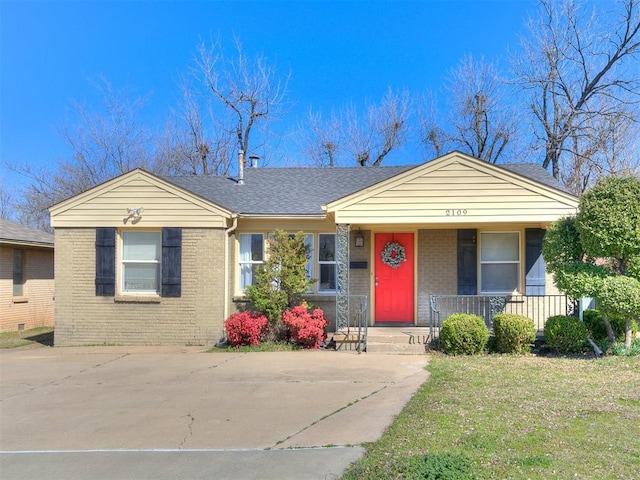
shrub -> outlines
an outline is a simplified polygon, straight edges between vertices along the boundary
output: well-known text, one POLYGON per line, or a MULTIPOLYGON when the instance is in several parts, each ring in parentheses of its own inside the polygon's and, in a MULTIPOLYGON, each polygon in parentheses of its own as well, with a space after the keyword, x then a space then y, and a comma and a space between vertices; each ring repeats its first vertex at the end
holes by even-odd
POLYGON ((452 454, 446 453, 442 454, 434 453, 411 457, 408 462, 407 466, 403 473, 403 478, 410 480, 472 480, 477 478, 473 464, 468 458, 458 454, 452 454))
POLYGON ((588 334, 586 325, 575 317, 571 316, 558 315, 550 317, 545 324, 544 335, 546 344, 560 353, 577 353, 582 351, 588 334))
POLYGON ((271 237, 267 241, 269 254, 263 263, 257 270, 253 285, 248 286, 245 292, 253 307, 268 317, 271 328, 277 331, 277 326, 286 308, 290 308, 300 303, 301 297, 304 293, 308 292, 314 281, 308 278, 306 267, 310 257, 310 247, 306 242, 306 235, 301 231, 292 236, 285 231, 276 229, 271 237))
POLYGON ((533 320, 521 315, 504 313, 493 316, 493 325, 496 342, 497 351, 501 353, 512 353, 521 354, 529 351, 536 337, 536 329, 533 320))
POLYGON ((229 344, 238 347, 251 345, 258 346, 267 333, 267 325, 268 321, 266 316, 248 311, 244 311, 230 315, 225 322, 225 329, 229 344))
MULTIPOLYGON (((594 309, 584 310, 583 320, 586 325, 591 337, 598 343, 608 340, 606 329, 601 313, 597 310, 594 309)), ((620 342, 624 342, 625 338, 626 321, 621 315, 609 315, 608 318, 615 335, 616 341, 620 342)), ((638 329, 638 325, 636 321, 632 321, 632 333, 634 336, 638 329)))
POLYGON ((321 344, 326 338, 325 327, 329 324, 325 318, 324 313, 321 309, 317 308, 310 313, 306 304, 302 304, 284 312, 282 316, 283 323, 289 328, 291 339, 293 342, 306 348, 319 348, 321 344))
POLYGON ((640 338, 635 338, 632 342, 630 349, 627 349, 624 343, 616 343, 612 345, 609 351, 612 355, 619 356, 640 356, 640 338))
POLYGON ((488 341, 489 337, 489 333, 482 317, 476 315, 459 313, 451 315, 443 321, 440 333, 440 339, 443 350, 446 354, 458 355, 463 354, 470 355, 482 352, 488 341))

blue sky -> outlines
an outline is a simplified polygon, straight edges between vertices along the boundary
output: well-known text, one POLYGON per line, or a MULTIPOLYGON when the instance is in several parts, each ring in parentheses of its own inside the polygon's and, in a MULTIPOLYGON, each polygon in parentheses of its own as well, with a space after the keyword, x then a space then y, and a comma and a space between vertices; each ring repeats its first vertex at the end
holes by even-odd
MULTIPOLYGON (((357 106, 368 100, 378 102, 388 87, 405 88, 415 95, 440 87, 445 74, 466 54, 504 62, 509 47, 515 50, 525 17, 536 10, 535 0, 507 0, 339 1, 186 1, 23 1, 3 0, 0 4, 0 185, 22 181, 6 170, 5 162, 23 162, 35 165, 47 165, 69 153, 57 132, 67 118, 73 101, 90 103, 97 100, 92 83, 100 74, 115 87, 148 97, 141 121, 155 128, 164 124, 170 108, 180 100, 176 81, 190 66, 198 43, 219 37, 227 47, 236 33, 249 54, 263 53, 284 74, 291 72, 288 94, 294 106, 282 123, 293 125, 311 108, 328 113, 352 102, 357 106)), ((408 158, 400 163, 415 163, 416 159, 408 158)))

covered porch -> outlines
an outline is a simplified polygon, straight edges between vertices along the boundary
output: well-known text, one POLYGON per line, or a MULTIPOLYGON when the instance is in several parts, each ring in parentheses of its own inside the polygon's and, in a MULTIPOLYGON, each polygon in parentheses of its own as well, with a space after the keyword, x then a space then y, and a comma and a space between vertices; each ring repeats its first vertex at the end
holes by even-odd
POLYGON ((557 182, 537 165, 521 165, 507 169, 454 152, 326 205, 323 209, 336 226, 336 331, 352 328, 355 317, 370 327, 392 326, 437 329, 449 313, 464 312, 481 314, 491 329, 493 314, 503 311, 531 316, 538 329, 542 329, 548 316, 572 311, 571 302, 556 289, 552 278, 547 274, 542 256, 542 244, 546 227, 559 218, 576 213, 578 199, 563 190, 557 182), (352 299, 359 298, 355 315, 352 299), (362 298, 366 298, 363 314, 362 298))

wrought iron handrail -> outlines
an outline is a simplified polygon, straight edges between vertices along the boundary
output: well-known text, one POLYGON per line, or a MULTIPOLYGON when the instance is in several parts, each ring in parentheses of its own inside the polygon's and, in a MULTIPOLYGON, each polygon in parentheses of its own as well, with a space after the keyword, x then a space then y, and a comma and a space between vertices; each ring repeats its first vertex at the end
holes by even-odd
POLYGON ((469 313, 479 315, 483 317, 488 328, 493 328, 493 316, 498 313, 517 313, 528 317, 532 319, 538 331, 542 331, 548 317, 555 315, 573 315, 577 310, 575 301, 567 295, 551 295, 537 296, 515 295, 435 295, 429 294, 430 313, 429 324, 432 337, 440 327, 443 320, 448 316, 454 313, 469 313))
POLYGON ((365 351, 367 346, 368 322, 368 299, 367 295, 348 295, 349 312, 347 318, 347 323, 336 324, 336 332, 345 335, 345 339, 351 339, 355 334, 355 346, 358 353, 365 351))

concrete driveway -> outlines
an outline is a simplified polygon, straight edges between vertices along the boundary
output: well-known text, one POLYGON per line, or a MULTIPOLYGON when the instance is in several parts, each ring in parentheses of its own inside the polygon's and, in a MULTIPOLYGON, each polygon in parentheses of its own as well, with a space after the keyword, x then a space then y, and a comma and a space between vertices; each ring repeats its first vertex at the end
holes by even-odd
POLYGON ((382 355, 316 351, 264 353, 204 353, 201 347, 122 347, 44 348, 0 351, 0 477, 5 478, 187 478, 336 479, 350 463, 363 454, 362 443, 377 440, 426 377, 426 355, 382 355))

